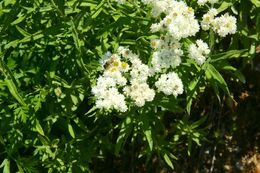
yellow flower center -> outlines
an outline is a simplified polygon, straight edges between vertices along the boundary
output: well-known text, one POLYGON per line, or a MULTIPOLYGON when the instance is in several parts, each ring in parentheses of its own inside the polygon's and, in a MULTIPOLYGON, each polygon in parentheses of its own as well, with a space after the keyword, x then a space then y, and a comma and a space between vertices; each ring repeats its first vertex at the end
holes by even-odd
POLYGON ((117 67, 118 65, 119 67, 119 62, 118 61, 114 61, 113 64, 113 66, 117 67))
POLYGON ((125 68, 123 69, 127 68, 128 64, 126 62, 122 62, 121 64, 122 68, 125 68))

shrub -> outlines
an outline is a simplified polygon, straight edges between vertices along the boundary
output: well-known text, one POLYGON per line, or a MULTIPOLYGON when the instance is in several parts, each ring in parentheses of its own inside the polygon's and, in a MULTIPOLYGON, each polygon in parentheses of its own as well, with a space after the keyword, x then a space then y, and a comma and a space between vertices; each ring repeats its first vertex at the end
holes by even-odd
MULTIPOLYGON (((232 93, 229 89, 230 78, 238 79, 239 83, 245 83, 245 78, 241 72, 242 66, 254 58, 256 45, 259 41, 259 1, 246 2, 242 0, 226 1, 168 1, 134 0, 130 1, 94 0, 47 0, 27 1, 5 0, 0 3, 0 56, 0 90, 0 153, 1 167, 4 172, 103 172, 99 165, 105 160, 114 165, 117 157, 120 164, 130 162, 131 169, 141 171, 139 167, 135 169, 133 160, 138 159, 148 165, 155 158, 162 160, 173 169, 180 158, 190 154, 208 138, 209 110, 196 106, 202 97, 212 98, 220 105, 225 95, 233 103, 232 93), (124 159, 130 155, 131 159, 124 159)), ((111 167, 111 172, 119 171, 111 167)))

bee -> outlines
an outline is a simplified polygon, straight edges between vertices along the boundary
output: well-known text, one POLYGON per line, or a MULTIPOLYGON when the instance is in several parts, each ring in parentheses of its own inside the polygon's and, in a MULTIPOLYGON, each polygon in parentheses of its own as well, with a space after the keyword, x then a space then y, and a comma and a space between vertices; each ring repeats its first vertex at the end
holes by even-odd
POLYGON ((109 68, 118 66, 118 61, 117 61, 115 56, 112 56, 111 58, 104 63, 103 68, 105 69, 109 69, 109 68))

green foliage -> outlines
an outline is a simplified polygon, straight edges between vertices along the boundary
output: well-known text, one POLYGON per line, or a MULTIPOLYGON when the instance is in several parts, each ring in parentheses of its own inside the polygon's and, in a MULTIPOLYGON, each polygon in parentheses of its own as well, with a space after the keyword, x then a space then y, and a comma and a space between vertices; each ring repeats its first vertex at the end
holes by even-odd
POLYGON ((94 99, 91 93, 91 88, 101 70, 98 60, 108 50, 115 51, 119 45, 126 45, 134 49, 142 57, 144 62, 150 63, 150 40, 158 36, 149 32, 151 23, 154 22, 150 15, 138 1, 121 5, 109 0, 39 0, 31 1, 5 0, 0 2, 0 139, 0 168, 4 173, 15 172, 91 172, 97 161, 104 161, 107 156, 117 157, 126 153, 126 147, 138 145, 135 157, 140 159, 145 158, 148 166, 154 153, 170 167, 174 168, 175 162, 182 153, 192 155, 192 150, 201 145, 205 140, 206 115, 200 116, 192 113, 194 101, 204 94, 205 88, 212 89, 220 103, 223 95, 231 95, 228 77, 238 78, 243 84, 247 81, 241 72, 244 65, 255 58, 255 49, 260 39, 260 5, 258 0, 247 1, 243 0, 224 1, 217 11, 229 10, 238 16, 238 31, 234 36, 224 39, 216 38, 212 35, 201 34, 205 40, 209 40, 213 54, 202 67, 188 60, 179 70, 187 73, 182 73, 186 92, 180 99, 158 95, 153 102, 140 109, 133 107, 128 113, 106 112, 95 108, 94 99), (241 66, 236 65, 232 61, 237 61, 241 66), (169 116, 171 121, 167 122, 169 116))

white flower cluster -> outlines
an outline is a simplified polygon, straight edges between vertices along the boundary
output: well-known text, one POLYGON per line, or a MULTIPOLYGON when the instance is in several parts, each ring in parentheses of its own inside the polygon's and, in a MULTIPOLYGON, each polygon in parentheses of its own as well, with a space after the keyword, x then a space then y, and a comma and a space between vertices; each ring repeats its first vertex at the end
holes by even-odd
POLYGON ((171 72, 167 74, 162 74, 159 79, 155 84, 155 85, 161 93, 162 92, 167 95, 174 95, 176 97, 180 94, 184 93, 183 92, 183 86, 182 81, 175 72, 171 72))
POLYGON ((129 50, 119 46, 118 54, 113 54, 107 53, 102 57, 101 62, 104 68, 104 72, 97 80, 96 86, 92 87, 92 92, 96 98, 96 108, 115 109, 119 111, 124 112, 128 110, 126 103, 126 97, 127 97, 134 101, 135 105, 140 106, 138 107, 144 106, 145 102, 153 100, 155 95, 155 91, 148 86, 147 81, 150 74, 150 70, 148 66, 142 63, 138 56, 129 50), (126 77, 123 76, 127 73, 130 75, 129 85, 126 77), (123 57, 126 61, 121 61, 123 57), (129 60, 130 64, 129 64, 125 62, 129 60))
POLYGON ((171 67, 173 68, 179 66, 181 62, 181 56, 183 55, 183 51, 182 51, 180 42, 176 40, 172 37, 171 36, 167 36, 159 39, 155 39, 151 41, 151 46, 154 50, 152 57, 152 62, 151 60, 152 68, 153 72, 159 72, 163 69, 167 69, 171 67))
MULTIPOLYGON (((124 112, 128 110, 126 100, 131 100, 136 106, 140 107, 144 106, 146 102, 154 101, 155 94, 155 90, 151 88, 147 82, 149 78, 157 74, 153 69, 142 63, 138 56, 129 50, 123 47, 119 47, 116 55, 108 53, 103 56, 101 62, 104 67, 104 71, 102 75, 98 78, 96 85, 92 88, 92 92, 96 98, 96 107, 106 109, 115 109, 119 111, 124 112), (122 61, 123 58, 126 61, 122 61)), ((166 74, 162 74, 158 80, 155 84, 155 86, 158 90, 158 92, 162 92, 167 95, 173 95, 176 97, 183 93, 183 85, 181 80, 176 73, 172 72, 166 74)))
POLYGON ((122 112, 128 111, 127 110, 127 108, 124 95, 120 94, 116 86, 116 83, 114 79, 109 77, 100 76, 97 81, 97 85, 92 88, 92 93, 95 95, 96 99, 96 107, 99 108, 112 109, 116 109, 122 112))
POLYGON ((137 55, 133 53, 128 49, 122 48, 124 47, 119 47, 119 51, 118 51, 121 56, 129 60, 132 65, 131 67, 130 76, 130 85, 125 87, 124 88, 123 90, 125 95, 133 100, 136 106, 140 107, 144 106, 145 102, 148 101, 148 102, 153 100, 155 95, 155 91, 149 87, 148 83, 147 85, 147 80, 150 75, 150 71, 149 67, 141 62, 137 55))
POLYGON ((197 44, 191 44, 188 49, 189 57, 193 59, 197 62, 197 64, 201 65, 205 62, 206 58, 206 57, 210 52, 209 48, 207 44, 208 43, 206 43, 201 40, 197 40, 196 43, 197 44))
POLYGON ((227 13, 223 15, 222 15, 219 17, 215 18, 213 22, 212 23, 213 28, 214 32, 218 33, 219 36, 224 37, 228 35, 229 34, 235 34, 236 30, 237 30, 236 19, 235 17, 231 16, 227 13))
MULTIPOLYGON (((171 70, 181 65, 183 53, 181 42, 187 37, 194 36, 200 30, 199 20, 195 19, 194 10, 186 5, 183 1, 171 0, 140 0, 144 3, 152 7, 152 15, 159 21, 151 25, 151 32, 158 32, 163 33, 161 37, 150 42, 153 49, 152 57, 150 66, 143 63, 138 56, 128 49, 123 47, 119 47, 116 54, 107 53, 101 58, 100 62, 103 67, 103 74, 97 80, 96 85, 91 89, 96 99, 96 107, 103 109, 115 109, 119 111, 124 112, 128 110, 128 105, 132 103, 139 107, 144 106, 146 102, 150 102, 154 99, 156 92, 161 92, 167 95, 172 95, 176 97, 183 93, 184 87, 182 81, 177 74, 171 70), (152 84, 150 80, 148 80, 152 77, 159 80, 152 84)), ((201 23, 201 27, 204 31, 212 28, 214 32, 223 37, 229 34, 234 34, 236 31, 236 18, 227 14, 217 17, 218 11, 213 8, 203 15, 201 23)), ((208 45, 199 38, 195 43, 190 44, 187 51, 188 57, 194 60, 197 64, 202 65, 205 61, 210 52, 208 45)), ((218 0, 197 0, 198 5, 204 5, 207 3, 213 4, 218 2, 218 0)), ((114 0, 121 4, 127 2, 126 0, 114 0)))
POLYGON ((155 1, 147 0, 143 0, 144 3, 152 6, 152 15, 155 17, 159 16, 163 12, 166 16, 158 23, 152 24, 151 29, 152 32, 156 32, 160 31, 162 32, 166 32, 176 39, 176 40, 180 40, 181 38, 185 38, 190 36, 194 36, 199 30, 199 24, 197 20, 195 19, 194 10, 190 7, 187 6, 183 1, 169 0, 159 0, 155 1))
POLYGON ((120 87, 125 86, 127 82, 126 78, 122 75, 122 71, 123 73, 129 69, 129 65, 125 62, 121 61, 119 56, 115 54, 111 55, 112 54, 108 53, 103 57, 102 62, 103 67, 106 68, 102 76, 100 76, 97 80, 97 85, 92 88, 92 92, 96 97, 96 107, 98 108, 113 109, 117 109, 123 112, 127 111, 127 108, 124 95, 123 95, 118 91, 118 87, 120 87))
MULTIPOLYGON (((179 2, 174 0, 160 0, 156 1, 150 0, 143 0, 143 2, 152 6, 153 10, 153 14, 157 14, 164 13, 166 16, 158 23, 151 25, 151 32, 160 31, 166 34, 159 39, 151 40, 151 46, 154 50, 151 63, 152 69, 154 73, 161 72, 165 69, 174 68, 180 65, 182 61, 180 56, 183 56, 183 51, 181 47, 180 39, 195 35, 199 30, 199 26, 198 22, 195 18, 193 8, 189 7, 182 1, 179 2)), ((189 57, 193 59, 200 65, 204 63, 206 58, 210 51, 206 43, 201 40, 197 40, 197 47, 195 44, 191 44, 188 51, 189 57)), ((205 21, 203 24, 204 28, 210 27, 209 21, 213 20, 214 16, 218 13, 214 10, 210 10, 207 18, 205 15, 205 21), (208 19, 206 22, 206 18, 208 19)))
POLYGON ((199 0, 197 1, 198 5, 202 6, 206 4, 207 3, 213 4, 218 2, 218 0, 199 0))
POLYGON ((205 15, 204 13, 201 23, 201 28, 204 30, 209 30, 212 23, 213 23, 214 19, 214 18, 218 13, 217 9, 213 8, 211 8, 205 15))
POLYGON ((237 22, 235 17, 231 16, 227 13, 219 17, 215 17, 218 13, 216 9, 212 8, 205 14, 203 16, 201 23, 201 28, 204 30, 209 30, 211 26, 212 27, 214 32, 216 32, 219 36, 224 37, 225 37, 229 34, 233 34, 235 33, 237 29, 236 22, 237 22))

